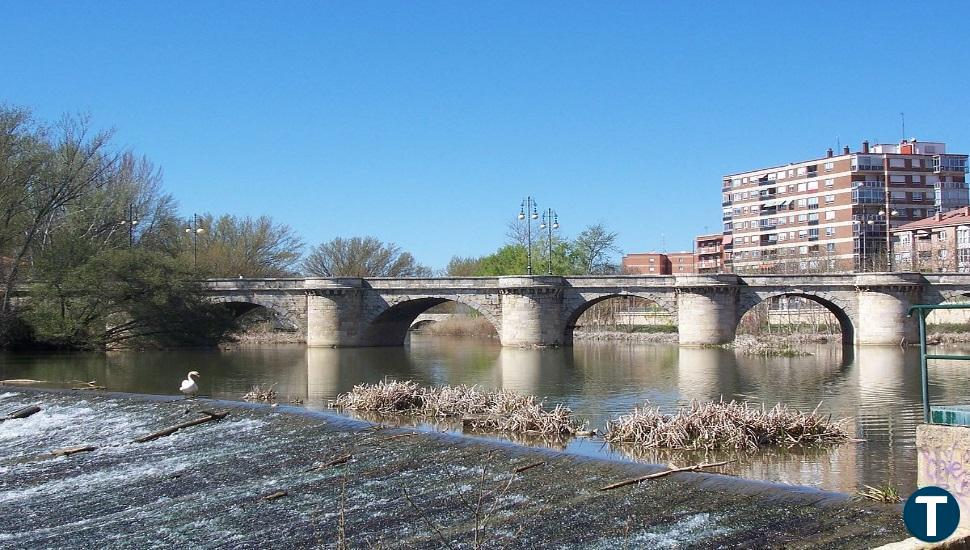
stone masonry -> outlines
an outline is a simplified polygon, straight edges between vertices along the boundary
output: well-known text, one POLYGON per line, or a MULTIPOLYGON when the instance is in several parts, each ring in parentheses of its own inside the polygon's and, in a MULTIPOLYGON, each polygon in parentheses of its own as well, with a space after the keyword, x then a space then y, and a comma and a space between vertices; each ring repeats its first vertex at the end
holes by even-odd
POLYGON ((841 323, 844 344, 896 345, 917 340, 915 320, 907 316, 909 306, 922 303, 936 304, 970 293, 970 274, 862 273, 857 274, 779 275, 599 276, 567 277, 550 276, 401 278, 219 279, 206 282, 213 301, 264 306, 305 335, 308 346, 345 347, 402 345, 414 320, 430 307, 452 300, 474 308, 494 326, 504 346, 556 346, 572 344, 572 331, 582 313, 595 303, 616 296, 637 296, 653 301, 678 320, 680 344, 688 346, 720 344, 732 341, 739 321, 746 312, 768 298, 785 295, 809 298, 831 311, 841 323))

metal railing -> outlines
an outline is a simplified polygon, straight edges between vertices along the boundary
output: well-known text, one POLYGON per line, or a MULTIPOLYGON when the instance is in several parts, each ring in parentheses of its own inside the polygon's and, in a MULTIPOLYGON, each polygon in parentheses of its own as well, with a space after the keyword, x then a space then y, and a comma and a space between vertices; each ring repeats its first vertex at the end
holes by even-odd
POLYGON ((957 360, 970 361, 970 355, 929 354, 927 351, 926 318, 933 310, 942 309, 970 309, 970 304, 943 304, 939 305, 916 305, 909 308, 908 316, 912 316, 915 311, 918 315, 920 345, 920 364, 922 383, 922 399, 924 422, 928 424, 932 423, 929 398, 928 360, 957 360))

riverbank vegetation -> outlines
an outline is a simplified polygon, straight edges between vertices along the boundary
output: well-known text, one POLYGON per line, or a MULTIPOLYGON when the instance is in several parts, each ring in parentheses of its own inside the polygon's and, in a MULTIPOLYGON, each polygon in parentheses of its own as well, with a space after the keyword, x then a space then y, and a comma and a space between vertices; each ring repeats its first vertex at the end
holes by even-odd
POLYGON ((475 386, 462 385, 434 387, 424 387, 412 381, 385 380, 374 384, 363 384, 355 386, 350 392, 340 395, 331 403, 332 407, 348 410, 410 415, 431 418, 462 418, 464 425, 476 430, 527 433, 546 435, 575 434, 579 428, 568 408, 558 405, 550 409, 545 407, 543 402, 534 396, 524 396, 509 390, 491 390, 475 386))
POLYGON ((463 315, 458 314, 430 324, 422 328, 421 332, 434 336, 461 337, 488 338, 497 338, 498 336, 494 327, 487 319, 480 315, 475 314, 463 315))
POLYGON ((187 219, 179 217, 175 198, 163 191, 161 172, 149 159, 112 144, 112 131, 95 131, 86 117, 65 117, 53 123, 38 122, 27 109, 0 106, 0 343, 0 348, 37 347, 77 349, 100 349, 121 346, 209 345, 236 329, 233 312, 226 307, 206 301, 198 281, 204 277, 277 276, 292 274, 303 244, 291 229, 266 218, 202 215, 187 219))
POLYGON ((819 414, 817 410, 806 414, 779 404, 770 409, 736 401, 726 402, 721 401, 705 403, 693 402, 671 414, 662 413, 658 407, 642 406, 609 422, 604 438, 611 443, 632 443, 648 447, 694 450, 733 449, 754 451, 761 447, 772 446, 790 447, 802 445, 845 442, 849 439, 840 421, 832 421, 830 416, 819 414))

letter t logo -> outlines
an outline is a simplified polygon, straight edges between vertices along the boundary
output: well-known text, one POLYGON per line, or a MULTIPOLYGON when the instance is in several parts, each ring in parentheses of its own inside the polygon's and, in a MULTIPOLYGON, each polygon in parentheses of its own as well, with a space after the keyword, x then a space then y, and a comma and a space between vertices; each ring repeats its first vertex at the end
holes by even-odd
POLYGON ((937 516, 936 505, 947 503, 947 497, 944 495, 938 496, 920 495, 915 498, 915 502, 919 504, 926 504, 927 532, 927 536, 934 537, 937 535, 937 516))

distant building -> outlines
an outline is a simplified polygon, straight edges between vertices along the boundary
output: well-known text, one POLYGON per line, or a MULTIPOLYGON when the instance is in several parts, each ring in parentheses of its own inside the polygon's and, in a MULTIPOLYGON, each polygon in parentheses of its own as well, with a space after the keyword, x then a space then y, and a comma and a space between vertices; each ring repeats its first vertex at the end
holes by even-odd
POLYGON ((695 258, 693 252, 680 252, 676 253, 668 253, 667 256, 670 267, 670 274, 677 275, 683 275, 695 273, 695 258))
POLYGON ((821 158, 727 175, 722 181, 723 235, 730 245, 725 258, 734 272, 799 272, 844 271, 864 268, 885 268, 887 226, 896 227, 942 212, 970 205, 966 180, 967 154, 947 154, 945 143, 918 141, 914 139, 895 144, 871 145, 864 141, 859 152, 851 152, 846 146, 838 156, 831 149, 821 158))
POLYGON ((902 225, 892 230, 893 238, 894 269, 930 272, 970 272, 970 207, 963 207, 902 225))
POLYGON ((694 255, 690 252, 667 253, 650 252, 646 253, 625 254, 622 259, 622 273, 629 274, 664 275, 690 274, 694 272, 694 255))
POLYGON ((665 254, 654 252, 642 253, 627 254, 623 256, 621 265, 623 274, 646 274, 653 275, 670 274, 670 265, 669 260, 665 254))
POLYGON ((719 273, 725 271, 726 258, 725 241, 730 245, 731 237, 720 234, 711 234, 709 235, 702 235, 695 237, 695 242, 694 246, 695 254, 695 271, 698 273, 719 273))

